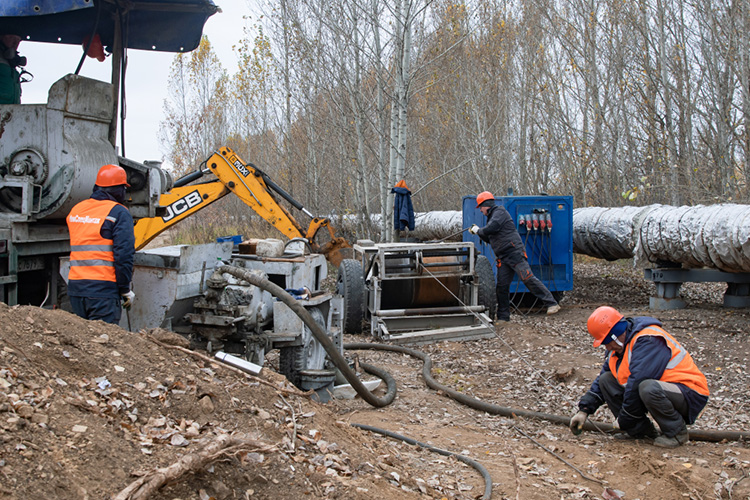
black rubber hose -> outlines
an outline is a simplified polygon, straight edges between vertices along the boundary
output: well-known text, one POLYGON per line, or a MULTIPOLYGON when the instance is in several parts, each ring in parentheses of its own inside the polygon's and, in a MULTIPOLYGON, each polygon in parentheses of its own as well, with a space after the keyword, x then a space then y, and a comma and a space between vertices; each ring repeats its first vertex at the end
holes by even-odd
POLYGON ((297 315, 310 330, 315 338, 323 347, 334 364, 359 395, 367 402, 373 406, 378 408, 386 406, 392 402, 396 395, 396 387, 395 380, 386 372, 370 365, 363 365, 366 371, 382 378, 387 386, 387 391, 383 398, 379 398, 370 392, 350 368, 346 360, 336 347, 323 329, 314 319, 308 311, 293 297, 282 288, 259 275, 253 273, 248 270, 227 265, 216 268, 218 272, 229 274, 267 291, 284 303, 297 315))
MULTIPOLYGON (((403 353, 422 360, 424 364, 422 374, 427 386, 435 390, 441 391, 453 399, 469 407, 492 414, 513 418, 517 416, 540 419, 567 426, 571 425, 568 417, 501 406, 485 402, 459 392, 436 381, 431 377, 432 360, 427 354, 417 350, 395 345, 367 343, 349 343, 344 345, 344 349, 351 350, 379 350, 403 353)), ((750 432, 722 431, 715 431, 696 429, 689 429, 689 439, 712 442, 750 440, 750 432)), ((584 430, 595 431, 612 432, 616 430, 611 424, 594 422, 587 420, 583 427, 584 430)))
POLYGON ((408 437, 383 429, 363 424, 351 423, 351 426, 390 437, 403 441, 410 444, 424 448, 444 456, 454 457, 458 460, 474 468, 480 473, 484 480, 485 484, 485 490, 482 499, 490 499, 492 491, 492 479, 487 469, 478 462, 463 455, 441 449, 425 443, 420 442, 408 437))

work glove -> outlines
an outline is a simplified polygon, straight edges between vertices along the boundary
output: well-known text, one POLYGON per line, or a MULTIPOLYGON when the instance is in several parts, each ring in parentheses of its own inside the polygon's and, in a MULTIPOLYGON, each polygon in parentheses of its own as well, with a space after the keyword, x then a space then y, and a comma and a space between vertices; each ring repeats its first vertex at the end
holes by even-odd
POLYGON ((133 291, 128 291, 127 293, 121 294, 122 301, 122 307, 128 310, 131 308, 135 295, 133 291))
POLYGON ((571 432, 575 435, 581 434, 583 426, 588 416, 588 413, 579 410, 570 420, 570 426, 571 432))
POLYGON ((469 233, 474 234, 476 235, 480 229, 478 225, 474 224, 472 224, 468 230, 469 233))

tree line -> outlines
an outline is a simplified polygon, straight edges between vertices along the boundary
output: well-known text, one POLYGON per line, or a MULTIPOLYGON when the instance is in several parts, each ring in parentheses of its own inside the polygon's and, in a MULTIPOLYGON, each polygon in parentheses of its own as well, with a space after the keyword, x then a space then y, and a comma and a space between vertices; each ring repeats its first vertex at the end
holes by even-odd
MULTIPOLYGON (((162 142, 177 173, 193 170, 218 147, 226 144, 270 175, 315 214, 323 215, 359 215, 379 213, 390 222, 393 208, 392 187, 403 178, 411 190, 416 211, 460 210, 462 197, 487 189, 495 193, 573 195, 576 206, 613 206, 661 203, 674 205, 748 201, 747 167, 750 147, 750 0, 490 0, 458 2, 445 0, 278 0, 260 5, 252 26, 236 44, 237 68, 224 68, 205 37, 196 51, 174 57, 162 142)), ((369 237, 391 238, 391 227, 369 237)))

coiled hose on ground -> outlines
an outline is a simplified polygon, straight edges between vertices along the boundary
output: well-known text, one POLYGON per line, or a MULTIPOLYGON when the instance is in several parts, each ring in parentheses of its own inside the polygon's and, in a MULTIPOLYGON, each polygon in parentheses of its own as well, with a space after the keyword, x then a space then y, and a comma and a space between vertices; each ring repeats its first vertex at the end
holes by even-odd
MULTIPOLYGON (((359 395, 369 404, 378 408, 386 406, 392 402, 396 394, 395 380, 386 372, 371 365, 360 364, 366 371, 384 380, 387 387, 386 393, 381 399, 369 391, 350 368, 348 362, 338 351, 324 330, 312 317, 308 311, 280 287, 262 277, 235 266, 223 265, 219 270, 244 280, 267 291, 289 306, 291 310, 297 314, 324 348, 334 364, 359 395)), ((428 355, 417 350, 395 345, 368 343, 351 343, 343 345, 346 350, 378 350, 402 353, 423 360, 422 374, 426 384, 432 389, 442 391, 453 399, 472 408, 492 414, 510 417, 518 416, 528 418, 539 419, 566 426, 570 424, 570 417, 501 406, 485 402, 459 392, 436 381, 431 375, 432 361, 428 355)), ((724 431, 716 431, 696 429, 690 429, 690 439, 713 442, 750 440, 750 432, 724 431)), ((586 421, 583 430, 611 432, 617 430, 610 424, 586 421)))
MULTIPOLYGON (((420 351, 401 346, 394 345, 367 343, 351 343, 343 345, 346 350, 378 350, 396 352, 410 355, 423 361, 423 367, 422 374, 427 386, 435 390, 443 392, 453 399, 469 407, 492 414, 508 417, 518 416, 539 419, 567 426, 571 423, 569 417, 514 408, 501 406, 485 402, 459 392, 436 381, 431 375, 432 361, 428 355, 420 351)), ((690 429, 689 434, 691 440, 708 441, 712 442, 750 440, 750 432, 722 431, 715 431, 696 429, 690 429)), ((610 424, 587 421, 583 428, 592 431, 612 432, 617 430, 610 424)))

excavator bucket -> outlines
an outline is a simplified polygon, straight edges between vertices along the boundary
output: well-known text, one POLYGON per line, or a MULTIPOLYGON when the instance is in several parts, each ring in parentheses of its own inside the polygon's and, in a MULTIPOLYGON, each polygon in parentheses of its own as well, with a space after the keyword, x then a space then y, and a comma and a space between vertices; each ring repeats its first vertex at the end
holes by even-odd
POLYGON ((328 242, 320 248, 320 251, 332 265, 338 268, 343 260, 346 259, 351 251, 351 246, 343 237, 336 237, 328 242))
POLYGON ((351 249, 351 246, 347 240, 342 237, 336 237, 334 230, 330 223, 329 219, 316 217, 311 222, 307 231, 306 238, 311 244, 313 251, 325 255, 328 262, 337 267, 340 265, 341 261, 348 257, 344 249, 351 249), (321 245, 316 242, 319 233, 322 228, 326 228, 330 239, 324 244, 321 245))

